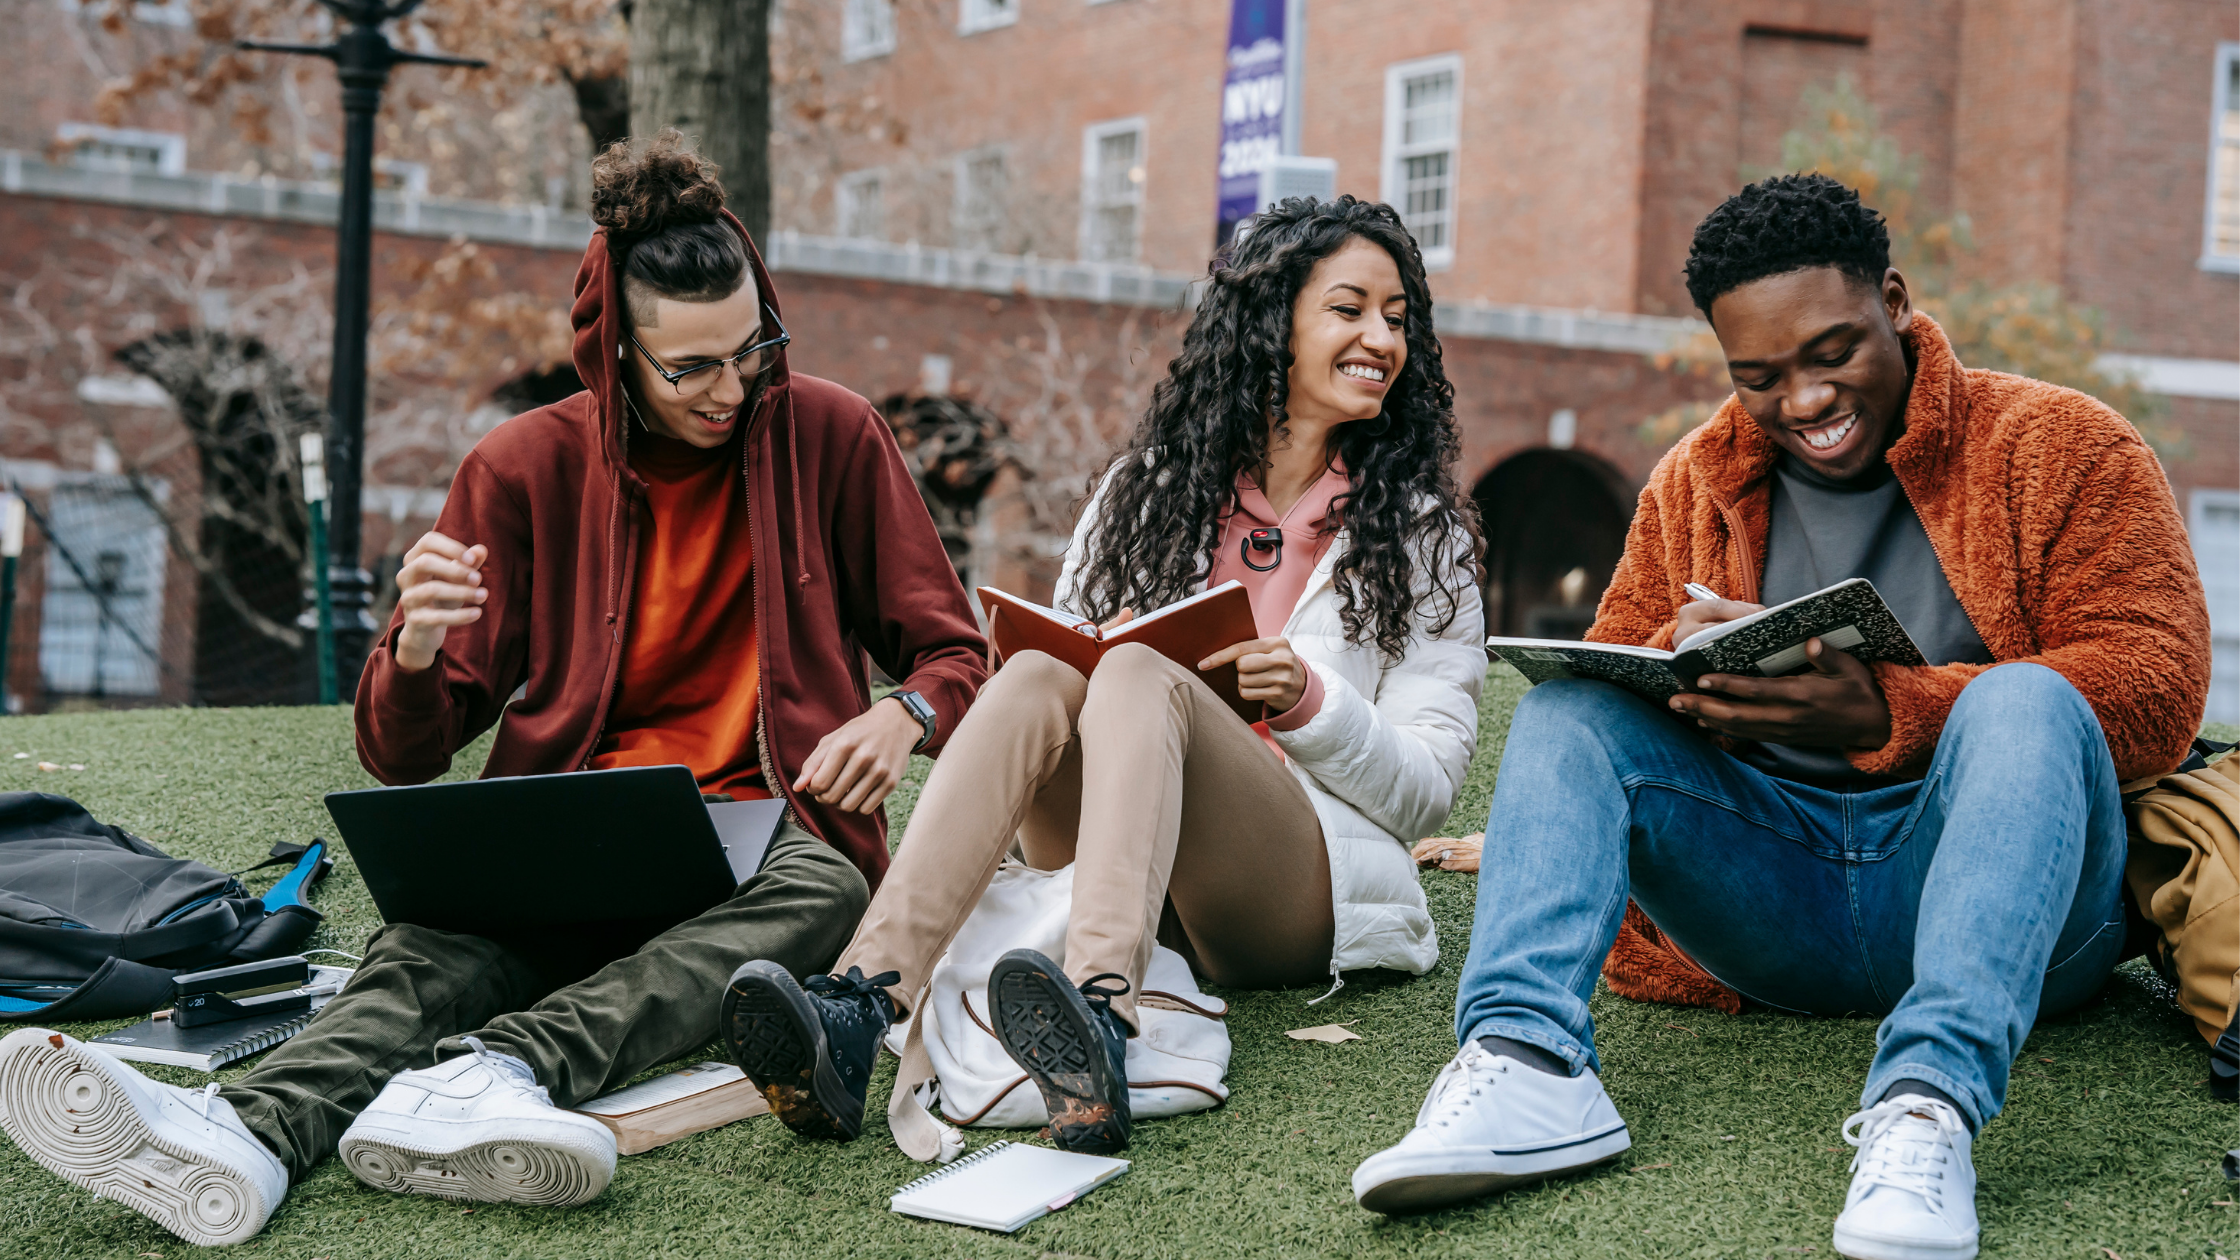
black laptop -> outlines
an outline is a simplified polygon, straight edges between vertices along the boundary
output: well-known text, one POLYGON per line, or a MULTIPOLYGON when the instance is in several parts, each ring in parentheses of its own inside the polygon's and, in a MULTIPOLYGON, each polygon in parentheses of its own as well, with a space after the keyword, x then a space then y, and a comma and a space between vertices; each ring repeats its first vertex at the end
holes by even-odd
POLYGON ((688 767, 668 765, 329 793, 324 801, 384 921, 488 936, 551 928, 681 923, 719 904, 758 871, 785 813, 783 800, 705 803, 688 767))

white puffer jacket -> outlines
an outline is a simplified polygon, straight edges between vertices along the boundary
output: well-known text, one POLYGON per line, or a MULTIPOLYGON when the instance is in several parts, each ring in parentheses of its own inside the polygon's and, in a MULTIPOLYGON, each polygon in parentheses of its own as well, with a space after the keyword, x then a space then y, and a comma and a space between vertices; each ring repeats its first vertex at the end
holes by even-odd
MULTIPOLYGON (((1483 621, 1468 541, 1457 534, 1435 563, 1415 567, 1419 597, 1438 579, 1460 592, 1453 623, 1436 636, 1420 617, 1401 660, 1387 667, 1374 646, 1347 642, 1331 575, 1348 542, 1342 531, 1333 541, 1289 617, 1283 634, 1298 656, 1319 674, 1325 696, 1315 717, 1297 729, 1271 733, 1315 806, 1331 867, 1335 928, 1332 971, 1387 967, 1422 975, 1439 961, 1438 942, 1409 847, 1446 821, 1477 745, 1477 705, 1486 668, 1483 621)), ((1101 486, 1076 527, 1055 591, 1053 606, 1080 616, 1076 588, 1103 495, 1101 486)))

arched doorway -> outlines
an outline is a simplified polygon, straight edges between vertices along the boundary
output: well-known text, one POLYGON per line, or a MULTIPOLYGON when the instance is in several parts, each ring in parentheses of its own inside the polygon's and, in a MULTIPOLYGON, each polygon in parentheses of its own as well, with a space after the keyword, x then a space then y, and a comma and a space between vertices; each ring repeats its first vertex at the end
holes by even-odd
POLYGON ((1496 465, 1474 488, 1487 544, 1487 625, 1490 634, 1546 638, 1580 639, 1592 623, 1595 607, 1622 553, 1631 515, 1631 498, 1617 469, 1598 459, 1575 451, 1534 448, 1496 465))

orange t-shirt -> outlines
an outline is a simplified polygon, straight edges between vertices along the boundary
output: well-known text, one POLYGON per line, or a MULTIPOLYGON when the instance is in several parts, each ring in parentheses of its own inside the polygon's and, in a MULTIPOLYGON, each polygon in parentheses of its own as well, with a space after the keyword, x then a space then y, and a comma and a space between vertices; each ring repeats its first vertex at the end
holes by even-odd
POLYGON ((753 600, 753 556, 740 448, 736 439, 712 451, 640 430, 632 435, 629 463, 648 486, 621 668, 603 735, 590 764, 594 768, 681 764, 690 768, 703 791, 728 793, 740 800, 771 798, 759 761, 756 733, 759 673, 753 600))

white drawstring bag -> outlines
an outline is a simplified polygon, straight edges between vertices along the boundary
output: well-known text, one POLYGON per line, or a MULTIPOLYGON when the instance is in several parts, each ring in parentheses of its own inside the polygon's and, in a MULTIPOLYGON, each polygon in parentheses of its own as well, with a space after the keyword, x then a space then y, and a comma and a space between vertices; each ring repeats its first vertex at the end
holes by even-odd
MULTIPOLYGON (((897 1145, 914 1158, 947 1161, 962 1149, 962 1137, 951 1125, 1000 1128, 1041 1127, 1049 1122, 1041 1092, 1007 1055, 988 1022, 987 982, 997 959, 1014 948, 1033 948, 1061 965, 1073 887, 1073 867, 1047 872, 1007 861, 996 876, 936 967, 909 1020, 890 1031, 889 1044, 904 1060, 888 1112, 897 1145), (935 1105, 950 1123, 945 1125, 930 1112, 935 1105)), ((1208 1109, 1225 1100, 1231 1044, 1224 1022, 1226 1003, 1202 994, 1180 954, 1155 945, 1137 1001, 1138 1035, 1126 1042, 1131 1114, 1138 1120, 1208 1109)))

